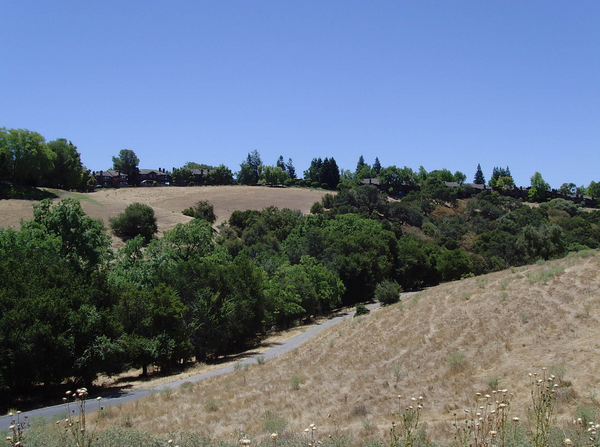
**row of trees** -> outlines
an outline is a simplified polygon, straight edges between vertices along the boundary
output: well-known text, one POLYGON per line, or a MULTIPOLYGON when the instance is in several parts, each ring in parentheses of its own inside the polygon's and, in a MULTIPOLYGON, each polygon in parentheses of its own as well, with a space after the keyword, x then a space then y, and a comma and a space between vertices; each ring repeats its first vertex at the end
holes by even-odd
POLYGON ((0 128, 0 179, 9 181, 16 185, 28 186, 37 185, 44 185, 66 189, 85 189, 96 182, 82 163, 77 148, 69 141, 62 139, 46 142, 44 137, 38 133, 22 129, 12 129, 0 128))
MULTIPOLYGON (((389 192, 396 193, 400 186, 421 186, 428 180, 435 178, 442 182, 455 182, 462 185, 468 177, 460 171, 453 173, 446 169, 428 172, 421 166, 417 172, 406 166, 402 168, 394 166, 383 167, 377 157, 371 167, 360 155, 355 171, 341 170, 333 157, 314 158, 300 181, 296 177, 296 172, 291 157, 286 163, 281 155, 273 166, 263 164, 258 150, 251 151, 235 174, 223 164, 217 167, 192 162, 168 172, 171 183, 185 185, 194 183, 193 169, 206 171, 200 183, 208 185, 255 184, 262 182, 271 185, 294 185, 335 189, 357 186, 364 178, 375 178, 389 187, 389 192)), ((67 189, 87 189, 95 184, 95 179, 83 165, 77 147, 63 138, 48 142, 38 133, 23 129, 12 129, 0 128, 0 179, 9 181, 17 185, 41 185, 67 189)), ((112 158, 112 168, 126 175, 130 185, 140 185, 139 158, 133 150, 124 149, 112 158)), ((559 189, 562 194, 589 195, 596 198, 600 197, 600 183, 593 181, 586 187, 564 182, 559 189)), ((516 186, 509 168, 494 167, 488 185, 493 188, 508 188, 516 186)), ((551 187, 537 171, 531 179, 530 201, 544 201, 546 191, 551 187)), ((485 177, 479 163, 473 179, 474 184, 485 184, 485 177)))

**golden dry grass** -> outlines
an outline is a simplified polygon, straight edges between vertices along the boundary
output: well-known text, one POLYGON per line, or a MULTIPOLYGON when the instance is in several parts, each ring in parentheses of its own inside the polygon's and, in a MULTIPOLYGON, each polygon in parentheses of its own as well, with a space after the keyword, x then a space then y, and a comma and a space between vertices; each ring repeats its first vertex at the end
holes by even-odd
MULTIPOLYGON (((322 198, 328 191, 303 188, 280 188, 241 186, 207 186, 205 187, 149 187, 110 189, 102 189, 89 194, 59 192, 59 198, 54 201, 69 197, 79 200, 85 213, 93 218, 102 220, 107 227, 109 218, 117 216, 130 204, 136 202, 147 204, 154 209, 158 224, 159 236, 165 231, 171 230, 176 224, 188 222, 191 218, 181 214, 182 210, 192 206, 200 200, 208 200, 213 206, 218 219, 216 224, 228 219, 234 210, 261 210, 269 206, 299 210, 305 214, 309 213, 311 205, 322 198)), ((32 206, 36 201, 11 199, 13 200, 0 200, 0 227, 19 227, 20 219, 29 220, 33 218, 32 206)), ((113 238, 114 245, 118 247, 124 245, 117 238, 113 238)))
POLYGON ((600 254, 594 252, 541 264, 514 269, 441 285, 406 299, 401 309, 397 306, 379 309, 364 317, 345 322, 321 333, 292 352, 249 369, 210 379, 167 393, 157 393, 145 399, 108 410, 103 426, 126 423, 159 434, 175 431, 199 431, 209 436, 234 441, 243 433, 254 438, 265 436, 264 415, 268 410, 289 422, 288 430, 298 434, 311 423, 317 424, 321 435, 333 431, 336 423, 360 440, 378 436, 385 438, 398 406, 398 393, 406 397, 423 395, 425 399, 424 418, 434 439, 451 440, 450 421, 455 410, 467 407, 475 392, 488 390, 488 378, 499 377, 501 388, 508 388, 514 395, 511 415, 525 419, 525 410, 529 401, 528 374, 544 366, 566 370, 565 378, 573 384, 560 390, 559 418, 571 418, 577 405, 589 403, 598 390, 597 353, 600 346, 600 276, 599 272, 600 254), (454 351, 464 353, 465 365, 454 372, 447 364, 448 355, 454 351), (303 380, 298 389, 293 389, 291 379, 295 374, 303 380))

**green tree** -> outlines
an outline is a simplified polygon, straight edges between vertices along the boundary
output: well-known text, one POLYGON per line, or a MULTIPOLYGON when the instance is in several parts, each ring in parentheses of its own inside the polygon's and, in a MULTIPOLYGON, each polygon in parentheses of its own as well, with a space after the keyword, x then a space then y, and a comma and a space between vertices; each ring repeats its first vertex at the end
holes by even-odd
POLYGON ((183 211, 182 213, 191 217, 198 219, 202 219, 212 224, 216 221, 217 217, 214 212, 214 208, 212 204, 207 200, 202 200, 197 202, 194 206, 183 211))
POLYGON ((203 170, 208 170, 213 169, 213 167, 209 165, 205 164, 201 164, 194 162, 187 161, 183 166, 183 168, 186 168, 192 170, 192 169, 203 170))
POLYGON ((576 194, 577 192, 577 185, 573 183, 563 183, 559 189, 561 193, 565 195, 572 194, 576 194))
POLYGON ((461 185, 465 182, 467 177, 466 174, 465 174, 460 171, 456 171, 454 174, 454 181, 460 184, 461 185))
POLYGON ((83 168, 77 148, 71 142, 61 138, 47 143, 48 149, 54 153, 54 167, 49 177, 51 185, 65 189, 75 189, 81 186, 84 175, 83 168))
POLYGON ((284 171, 286 171, 286 164, 285 164, 283 156, 282 157, 281 154, 276 163, 276 167, 278 167, 282 169, 284 171))
POLYGON ((287 163, 286 165, 286 169, 290 178, 292 180, 296 178, 296 171, 291 158, 289 158, 287 163))
POLYGON ((287 172, 281 168, 277 166, 264 166, 262 172, 262 176, 267 184, 272 185, 279 185, 283 184, 286 180, 290 178, 287 172))
POLYGON ((140 235, 148 242, 158 230, 154 211, 150 206, 136 202, 127 206, 124 212, 118 216, 110 219, 110 227, 116 232, 124 236, 133 237, 140 235))
POLYGON ((139 185, 140 181, 139 172, 139 163, 140 161, 133 150, 126 149, 122 149, 117 156, 112 156, 113 169, 118 171, 126 175, 128 180, 128 185, 139 185))
POLYGON ((0 174, 4 173, 3 175, 17 185, 34 185, 41 182, 46 179, 53 169, 54 164, 55 154, 48 149, 43 136, 38 133, 23 129, 12 129, 0 128, 0 161, 4 166, 0 166, 0 174))
POLYGON ((60 252, 62 257, 85 269, 92 269, 110 258, 110 238, 106 233, 102 223, 85 215, 80 203, 74 199, 67 198, 54 205, 50 199, 45 199, 38 204, 33 206, 33 221, 23 222, 22 227, 29 230, 38 230, 47 235, 51 235, 58 238, 61 248, 60 252))
POLYGON ((500 167, 494 167, 492 177, 489 182, 489 187, 495 188, 501 186, 509 186, 514 185, 514 181, 510 172, 509 166, 505 169, 500 167), (502 185, 498 185, 498 181, 502 178, 506 178, 502 181, 502 185))
POLYGON ((362 171, 364 167, 368 166, 365 162, 363 155, 360 155, 355 171, 356 176, 357 175, 362 171))
POLYGON ((512 176, 501 176, 496 180, 495 187, 498 188, 504 189, 508 189, 515 186, 512 176))
POLYGON ((476 184, 485 185, 485 178, 482 170, 480 164, 479 165, 478 163, 476 172, 475 174, 473 183, 476 184))
POLYGON ((205 183, 209 185, 232 185, 234 182, 233 178, 233 174, 230 169, 225 166, 226 165, 221 164, 206 174, 206 178, 205 183))
POLYGON ((594 182, 596 181, 591 181, 587 188, 586 189, 587 194, 595 198, 600 198, 600 183, 594 182))
POLYGON ((185 167, 180 168, 173 168, 173 171, 171 175, 173 183, 177 185, 183 186, 187 185, 194 180, 194 176, 191 168, 185 167))
POLYGON ((379 157, 376 157, 373 166, 373 171, 374 171, 376 176, 379 175, 380 171, 381 171, 382 167, 378 158, 379 157))
POLYGON ((546 182, 544 180, 542 176, 539 172, 535 172, 535 173, 531 178, 531 187, 528 193, 528 197, 530 201, 535 201, 539 202, 545 200, 546 192, 550 189, 550 185, 546 182))
POLYGON ((396 303, 400 300, 400 295, 401 289, 396 281, 389 280, 385 280, 376 285, 374 299, 384 305, 388 305, 396 303))
POLYGON ((565 252, 564 233, 563 229, 557 225, 552 225, 542 224, 537 227, 530 225, 525 226, 518 237, 517 246, 521 252, 526 262, 532 262, 541 258, 545 260, 561 255, 565 252))
POLYGON ((246 165, 247 163, 251 167, 253 174, 254 179, 254 183, 258 183, 260 176, 260 166, 262 166, 262 163, 260 155, 256 149, 247 154, 246 165))
POLYGON ((254 171, 252 166, 248 162, 244 162, 240 164, 240 169, 237 173, 237 183, 244 185, 251 185, 256 184, 257 180, 254 175, 254 171))

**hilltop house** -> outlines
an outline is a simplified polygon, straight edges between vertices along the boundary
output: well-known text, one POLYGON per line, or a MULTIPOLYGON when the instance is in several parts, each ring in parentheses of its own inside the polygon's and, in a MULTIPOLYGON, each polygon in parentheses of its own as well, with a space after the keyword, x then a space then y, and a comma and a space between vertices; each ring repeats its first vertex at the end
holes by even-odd
MULTIPOLYGON (((104 171, 95 171, 91 173, 96 179, 97 185, 106 188, 115 188, 128 186, 128 180, 127 175, 116 170, 106 170, 104 171)), ((139 169, 139 176, 140 184, 146 186, 153 186, 155 181, 157 185, 168 185, 170 180, 170 176, 163 167, 156 169, 139 169)))

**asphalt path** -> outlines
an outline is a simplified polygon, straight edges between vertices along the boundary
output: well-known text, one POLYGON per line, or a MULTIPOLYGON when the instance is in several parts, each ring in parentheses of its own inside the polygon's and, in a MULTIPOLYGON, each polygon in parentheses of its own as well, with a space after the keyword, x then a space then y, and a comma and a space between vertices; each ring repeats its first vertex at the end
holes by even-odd
MULTIPOLYGON (((160 385, 149 389, 119 392, 111 395, 104 395, 99 403, 105 408, 146 397, 152 393, 176 388, 185 382, 190 382, 194 383, 204 379, 229 373, 234 371, 234 363, 224 367, 190 377, 160 385)), ((318 333, 343 321, 353 316, 356 312, 352 311, 317 324, 297 335, 279 343, 260 354, 267 360, 277 357, 298 347, 318 333)), ((65 417, 66 411, 64 404, 60 404, 21 413, 21 421, 26 414, 30 421, 44 419, 48 422, 65 417)), ((100 406, 95 397, 90 397, 86 402, 86 411, 95 411, 100 406)), ((0 429, 8 428, 12 418, 8 415, 0 417, 0 429)), ((256 358, 252 357, 239 362, 243 365, 257 364, 256 358)), ((378 308, 379 302, 366 306, 370 309, 378 308)), ((412 292, 403 294, 402 298, 412 294, 412 292)), ((71 409, 76 408, 72 404, 71 409)))

